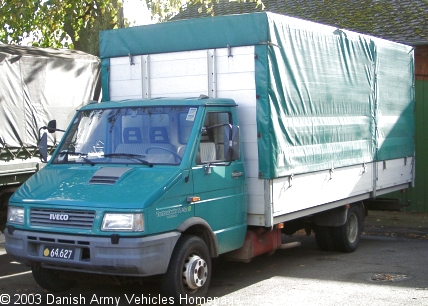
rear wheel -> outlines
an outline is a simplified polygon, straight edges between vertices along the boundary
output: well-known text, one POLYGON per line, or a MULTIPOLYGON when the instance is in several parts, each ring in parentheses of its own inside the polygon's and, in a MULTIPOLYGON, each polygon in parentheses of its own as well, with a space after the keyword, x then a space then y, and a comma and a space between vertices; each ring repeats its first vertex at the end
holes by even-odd
POLYGON ((35 280, 39 286, 46 290, 53 292, 62 292, 72 288, 76 282, 75 280, 67 279, 61 277, 61 271, 50 269, 43 268, 40 264, 32 264, 31 269, 32 267, 32 273, 35 280))
POLYGON ((363 223, 363 216, 359 206, 354 204, 349 207, 347 214, 347 221, 343 226, 337 227, 332 228, 332 236, 335 247, 337 251, 349 253, 349 252, 353 252, 357 249, 361 236, 362 227, 363 223))
POLYGON ((162 291, 165 296, 169 298, 173 298, 176 304, 192 304, 198 301, 194 298, 206 296, 211 276, 211 258, 208 248, 203 240, 197 236, 183 235, 178 242, 172 255, 167 272, 164 276, 162 282, 162 291))
POLYGON ((331 227, 323 226, 317 226, 315 230, 315 237, 318 248, 323 251, 332 251, 334 248, 333 240, 332 235, 332 229, 331 227))

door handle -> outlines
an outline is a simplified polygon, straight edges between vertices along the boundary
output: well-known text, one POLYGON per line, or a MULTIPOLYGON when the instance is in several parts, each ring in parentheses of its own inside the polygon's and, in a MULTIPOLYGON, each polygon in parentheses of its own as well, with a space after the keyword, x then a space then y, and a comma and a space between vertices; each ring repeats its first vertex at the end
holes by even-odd
POLYGON ((233 179, 234 178, 241 177, 243 174, 243 172, 233 171, 232 174, 233 179))

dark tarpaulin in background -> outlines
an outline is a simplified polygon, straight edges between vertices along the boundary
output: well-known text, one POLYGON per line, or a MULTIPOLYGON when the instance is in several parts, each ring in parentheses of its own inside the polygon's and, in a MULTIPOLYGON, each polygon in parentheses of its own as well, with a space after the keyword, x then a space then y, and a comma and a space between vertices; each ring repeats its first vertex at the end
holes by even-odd
MULTIPOLYGON (((100 63, 97 57, 79 51, 50 49, 0 44, 0 148, 10 148, 33 147, 37 146, 39 128, 46 125, 51 119, 56 119, 58 128, 65 129, 74 115, 76 110, 93 98, 100 71, 100 63)), ((62 137, 56 133, 49 136, 50 146, 55 141, 54 137, 62 137)))

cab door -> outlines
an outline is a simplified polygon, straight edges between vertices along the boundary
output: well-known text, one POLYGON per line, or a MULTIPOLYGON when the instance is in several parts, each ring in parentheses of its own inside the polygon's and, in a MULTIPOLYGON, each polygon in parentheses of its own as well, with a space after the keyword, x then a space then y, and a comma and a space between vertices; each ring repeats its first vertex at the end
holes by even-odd
POLYGON ((193 187, 195 196, 201 199, 194 203, 195 215, 207 221, 216 235, 218 241, 220 254, 235 249, 242 245, 246 231, 246 219, 247 209, 244 164, 241 156, 236 160, 230 162, 225 160, 224 151, 225 142, 223 129, 225 125, 233 124, 231 112, 214 110, 206 112, 203 131, 201 132, 198 150, 193 163, 192 172, 193 187))

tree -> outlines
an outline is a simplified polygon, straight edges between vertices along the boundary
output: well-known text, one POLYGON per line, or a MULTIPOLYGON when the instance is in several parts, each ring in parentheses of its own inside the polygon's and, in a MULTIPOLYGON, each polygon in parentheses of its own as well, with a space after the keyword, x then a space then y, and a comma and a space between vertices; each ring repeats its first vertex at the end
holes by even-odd
POLYGON ((123 18, 118 18, 118 14, 121 10, 121 4, 120 0, 6 0, 0 0, 0 21, 2 25, 0 29, 0 41, 4 43, 14 44, 18 44, 25 40, 30 40, 30 44, 34 46, 59 48, 66 47, 87 52, 96 55, 98 54, 98 39, 99 31, 103 29, 111 29, 116 27, 123 26, 123 18))
MULTIPOLYGON (((34 46, 57 48, 64 47, 83 51, 95 55, 99 55, 99 31, 127 26, 122 15, 122 0, 0 0, 0 22, 2 26, 0 30, 0 42, 11 44, 20 44, 25 41, 34 46)), ((184 3, 188 5, 198 5, 205 8, 209 12, 213 2, 217 0, 142 0, 146 2, 154 20, 160 22, 166 21, 177 13, 182 8, 184 3)), ((232 1, 254 2, 258 5, 263 5, 261 0, 228 0, 232 1)))
MULTIPOLYGON (((212 9, 212 2, 218 2, 219 0, 163 0, 146 0, 147 6, 151 11, 153 20, 160 22, 163 22, 168 20, 176 14, 183 8, 187 5, 195 6, 199 6, 199 12, 204 8, 208 14, 212 9)), ((227 0, 230 2, 254 2, 256 7, 264 7, 262 0, 227 0)))

